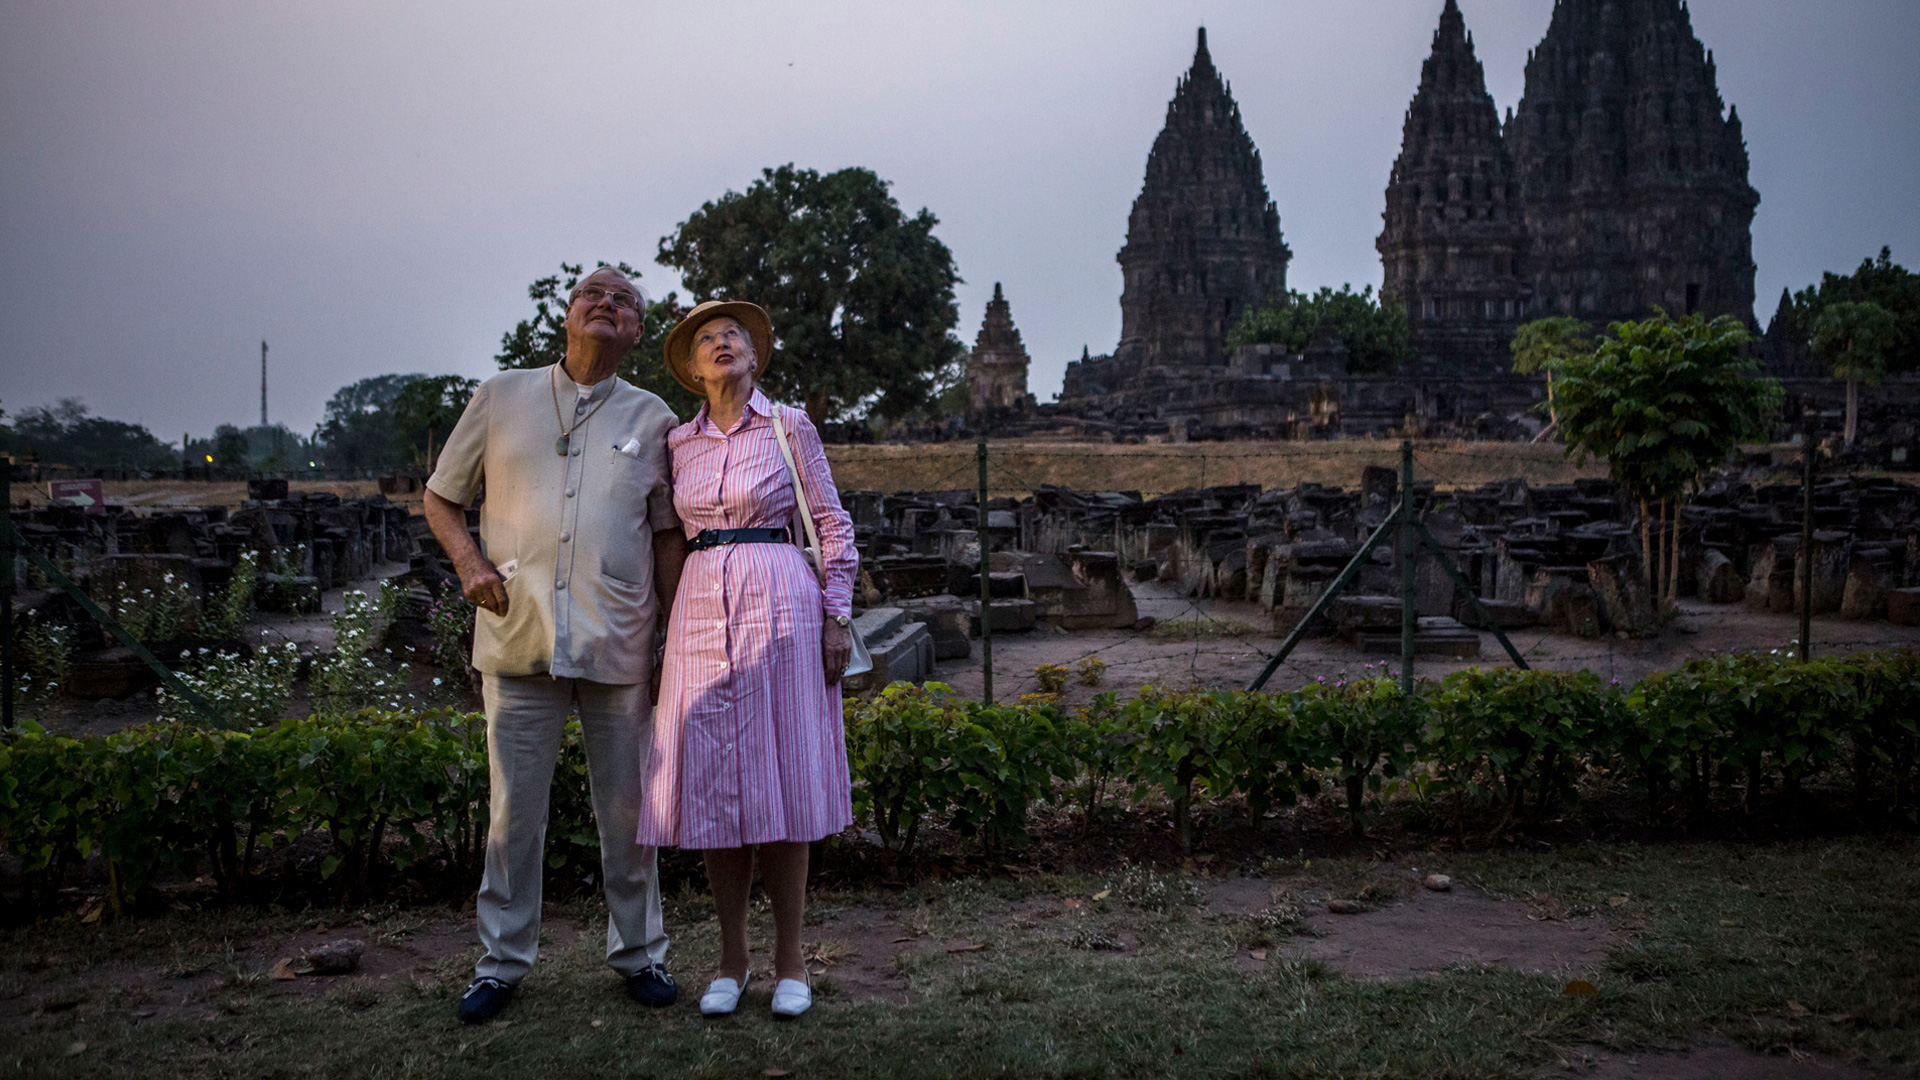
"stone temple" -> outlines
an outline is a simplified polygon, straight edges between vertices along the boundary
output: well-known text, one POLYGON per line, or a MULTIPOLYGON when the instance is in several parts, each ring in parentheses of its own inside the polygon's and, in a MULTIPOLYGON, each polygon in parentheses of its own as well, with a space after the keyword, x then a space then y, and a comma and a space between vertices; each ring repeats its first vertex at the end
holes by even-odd
POLYGON ((1133 204, 1126 243, 1117 256, 1123 272, 1121 340, 1113 354, 1070 364, 1063 399, 1086 399, 1092 407, 1145 418, 1169 388, 1216 381, 1228 373, 1225 338, 1245 309, 1286 288, 1286 271, 1291 255, 1281 236, 1278 210, 1266 191, 1260 155, 1246 131, 1228 84, 1212 62, 1202 28, 1191 68, 1178 82, 1164 125, 1149 154, 1142 191, 1133 204))
MULTIPOLYGON (((1540 431, 1544 379, 1512 374, 1510 341, 1522 323, 1549 316, 1575 316, 1602 332, 1613 321, 1669 314, 1737 317, 1756 331, 1751 229, 1757 205, 1739 114, 1720 99, 1713 56, 1696 38, 1683 0, 1555 0, 1544 40, 1528 54, 1522 100, 1503 120, 1498 116, 1458 0, 1446 0, 1404 119, 1400 152, 1388 176, 1378 249, 1384 293, 1408 314, 1412 355, 1390 371, 1353 372, 1339 336, 1323 325, 1298 354, 1274 344, 1226 349, 1226 337, 1246 309, 1285 289, 1289 255, 1256 149, 1201 30, 1192 66, 1179 82, 1150 155, 1119 260, 1123 273, 1121 339, 1112 353, 1069 362, 1059 401, 1001 422, 998 431, 1140 438, 1319 438, 1393 434, 1514 439, 1540 431)), ((1809 351, 1785 298, 1756 351, 1787 388, 1782 425, 1795 428, 1803 409, 1837 418, 1845 389, 1809 351)), ((1862 422, 1896 442, 1914 440, 1920 374, 1862 388, 1862 422)))
POLYGON ((1011 316, 1010 306, 1004 297, 1000 283, 996 282, 975 344, 966 361, 966 382, 968 390, 967 418, 971 427, 992 426, 1029 413, 1034 406, 1033 397, 1027 390, 1029 358, 1011 316))
POLYGON ((1527 61, 1524 96, 1504 135, 1517 175, 1531 246, 1527 262, 1535 315, 1573 315, 1596 325, 1646 316, 1656 305, 1673 314, 1734 315, 1751 324, 1755 297, 1751 227, 1759 197, 1748 181, 1749 161, 1736 108, 1723 113, 1712 56, 1695 37, 1681 0, 1559 0, 1545 38, 1527 61))
POLYGON ((1457 4, 1447 0, 1418 88, 1404 120, 1402 150, 1393 167, 1386 194, 1385 227, 1376 244, 1383 264, 1383 293, 1397 299, 1407 311, 1418 365, 1432 373, 1503 374, 1511 368, 1510 342, 1519 323, 1526 321, 1530 287, 1525 277, 1528 231, 1500 120, 1457 4))
POLYGON ((1747 158, 1737 113, 1723 113, 1711 57, 1695 37, 1681 0, 1557 0, 1545 38, 1529 57, 1523 101, 1502 123, 1456 0, 1446 0, 1404 122, 1401 152, 1390 172, 1379 238, 1384 290, 1408 312, 1414 354, 1398 371, 1352 375, 1333 335, 1318 334, 1303 354, 1287 355, 1279 345, 1225 349, 1225 337, 1246 308, 1285 288, 1289 256, 1256 150, 1201 34, 1192 67, 1180 81, 1151 154, 1123 250, 1122 337, 1113 353, 1069 364, 1060 403, 1041 410, 1086 431, 1181 437, 1328 437, 1389 431, 1513 437, 1539 428, 1540 379, 1511 375, 1509 341, 1522 322, 1554 314, 1573 314, 1594 324, 1649 315, 1656 304, 1673 313, 1732 314, 1752 323, 1753 281, 1750 228, 1758 196, 1747 181, 1747 158))

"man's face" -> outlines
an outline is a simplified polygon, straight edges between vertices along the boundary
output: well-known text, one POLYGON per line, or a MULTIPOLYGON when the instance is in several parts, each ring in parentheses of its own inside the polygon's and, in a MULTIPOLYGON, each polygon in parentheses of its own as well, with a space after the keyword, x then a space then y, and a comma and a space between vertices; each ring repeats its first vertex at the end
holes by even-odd
POLYGON ((585 337, 615 346, 622 351, 630 348, 638 340, 643 324, 639 295, 618 275, 596 271, 581 282, 567 310, 565 325, 569 338, 585 337))

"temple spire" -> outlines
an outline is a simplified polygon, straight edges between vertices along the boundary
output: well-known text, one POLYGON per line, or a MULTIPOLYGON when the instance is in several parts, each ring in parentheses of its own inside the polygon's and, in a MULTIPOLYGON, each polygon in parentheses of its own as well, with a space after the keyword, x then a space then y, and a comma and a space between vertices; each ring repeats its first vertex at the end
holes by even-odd
POLYGON ((1751 224, 1759 197, 1748 182, 1749 165, 1737 112, 1723 116, 1712 55, 1694 33, 1686 6, 1667 0, 1559 0, 1547 32, 1526 69, 1525 90, 1512 125, 1511 149, 1536 258, 1531 276, 1539 315, 1573 315, 1598 326, 1615 320, 1644 318, 1656 307, 1675 312, 1734 315, 1751 323, 1754 305, 1751 224))
POLYGON ((1246 131, 1228 85, 1211 60, 1203 27, 1197 34, 1193 65, 1177 82, 1164 125, 1149 153, 1142 187, 1130 217, 1127 242, 1118 257, 1123 269, 1122 339, 1114 355, 1119 366, 1136 384, 1165 366, 1209 366, 1225 364, 1225 336, 1245 308, 1285 288, 1285 271, 1290 254, 1281 238, 1278 213, 1266 190, 1260 156, 1246 131))
POLYGON ((1526 249, 1526 232, 1511 190, 1512 167, 1503 144, 1502 125, 1456 2, 1446 0, 1416 92, 1405 116, 1402 151, 1393 168, 1377 249, 1383 261, 1383 292, 1391 293, 1407 310, 1417 358, 1430 369, 1445 374, 1491 374, 1507 369, 1509 340, 1525 314, 1525 290, 1516 265, 1526 249))

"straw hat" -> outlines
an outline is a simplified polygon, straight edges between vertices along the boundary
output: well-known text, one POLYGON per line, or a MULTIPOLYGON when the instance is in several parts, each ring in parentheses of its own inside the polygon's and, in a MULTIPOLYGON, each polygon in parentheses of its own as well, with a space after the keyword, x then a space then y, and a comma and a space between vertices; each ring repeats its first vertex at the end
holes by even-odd
POLYGON ((665 362, 676 380, 695 394, 705 395, 705 388, 692 372, 692 349, 695 331, 704 323, 718 317, 731 317, 739 323, 751 339, 756 358, 755 379, 759 380, 767 368, 773 348, 773 337, 770 319, 765 310, 751 302, 710 300, 697 305, 672 329, 665 342, 665 362))

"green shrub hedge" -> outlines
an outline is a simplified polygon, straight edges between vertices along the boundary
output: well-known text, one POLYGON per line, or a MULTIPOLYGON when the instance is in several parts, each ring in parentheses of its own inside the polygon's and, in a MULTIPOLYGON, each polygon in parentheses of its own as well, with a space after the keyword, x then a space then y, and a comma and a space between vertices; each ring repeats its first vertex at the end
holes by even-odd
MULTIPOLYGON (((1623 690, 1587 672, 1463 671, 1405 697, 1392 679, 1368 674, 1275 694, 1148 688, 1123 705, 1108 693, 1072 713, 1051 704, 985 705, 961 699, 941 684, 890 686, 873 699, 847 701, 845 719, 856 812, 897 856, 911 855, 929 821, 999 852, 1024 844, 1030 807, 1043 801, 1076 802, 1089 818, 1101 810, 1110 786, 1131 785, 1134 801, 1155 795, 1171 806, 1174 840, 1187 849, 1197 800, 1241 798, 1256 817, 1334 784, 1357 829, 1369 794, 1417 769, 1423 792, 1445 791, 1507 819, 1535 819, 1578 798, 1582 780, 1624 775, 1660 813, 1677 794, 1697 814, 1737 784, 1744 800, 1773 785, 1790 797, 1812 778, 1850 772, 1856 800, 1907 807, 1920 749, 1920 653, 1874 653, 1802 664, 1777 654, 1741 653, 1700 658, 1623 690)), ((483 717, 446 711, 315 716, 237 733, 164 722, 103 737, 65 738, 29 726, 0 739, 0 852, 16 857, 42 902, 87 858, 103 859, 117 909, 162 874, 209 872, 227 894, 248 879, 264 850, 308 834, 325 840, 314 870, 348 903, 366 898, 389 875, 431 856, 462 877, 477 875, 486 826, 487 768, 483 717)), ((555 775, 548 860, 553 869, 592 876, 598 860, 585 762, 573 725, 555 775)))

